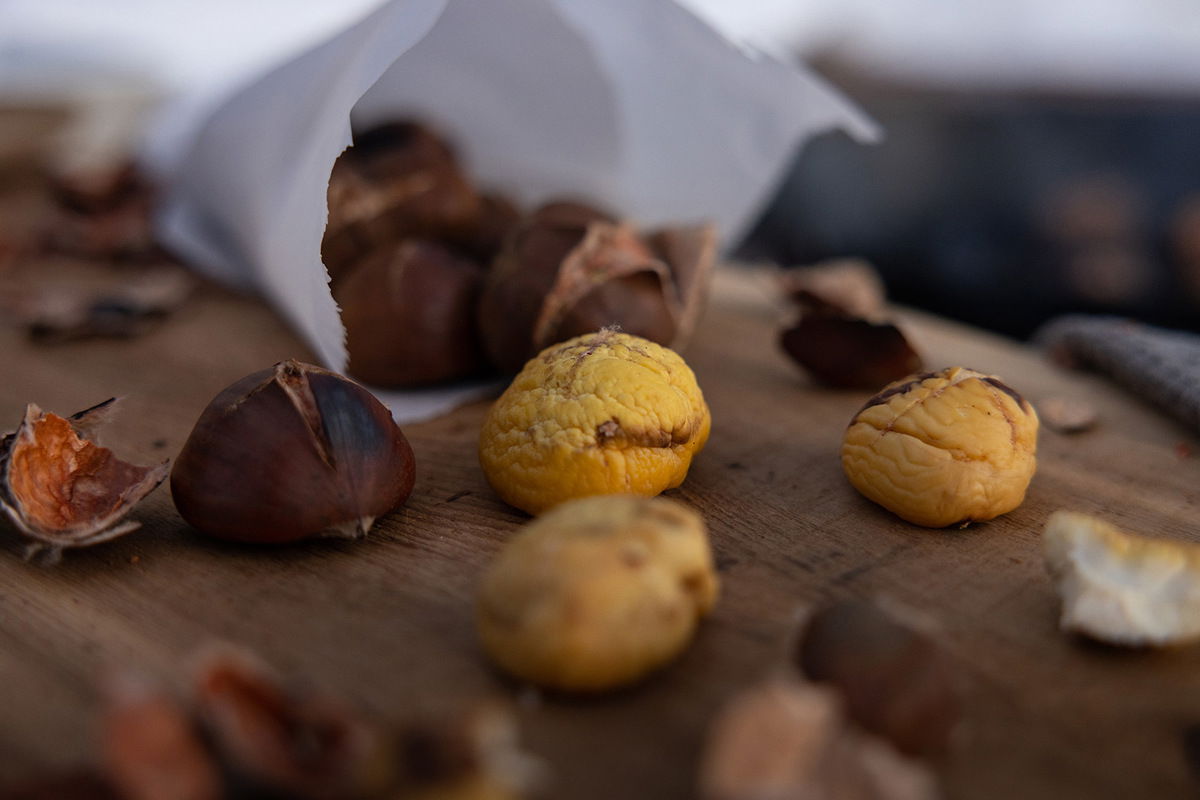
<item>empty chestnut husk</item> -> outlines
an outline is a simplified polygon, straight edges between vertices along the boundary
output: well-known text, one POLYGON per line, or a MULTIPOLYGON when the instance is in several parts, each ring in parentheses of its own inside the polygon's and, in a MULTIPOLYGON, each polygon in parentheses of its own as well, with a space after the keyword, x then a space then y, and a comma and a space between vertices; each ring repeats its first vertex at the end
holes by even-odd
POLYGON ((799 320, 781 332, 779 340, 781 348, 816 380, 827 386, 843 389, 873 389, 922 370, 923 360, 897 326, 883 318, 885 311, 882 284, 870 267, 859 262, 847 262, 802 270, 784 280, 784 288, 799 311, 799 320))
POLYGON ((140 523, 124 519, 128 512, 167 477, 168 463, 142 467, 121 460, 92 440, 96 429, 109 417, 117 403, 114 398, 65 418, 29 404, 18 430, 0 439, 0 506, 23 535, 32 540, 28 554, 49 550, 53 559, 62 549, 86 546, 113 539, 140 527, 140 523))
POLYGON ((409 497, 414 481, 414 460, 411 447, 389 412, 369 391, 338 374, 290 359, 245 377, 218 394, 201 415, 179 455, 171 474, 171 491, 177 508, 186 521, 202 532, 218 538, 248 542, 281 543, 319 536, 362 537, 376 518, 398 507, 409 497))
POLYGON ((715 236, 711 226, 669 229, 642 236, 630 225, 585 204, 561 201, 543 206, 520 223, 506 239, 487 276, 479 303, 479 325, 484 347, 493 364, 505 372, 515 372, 533 355, 552 343, 609 326, 664 344, 679 346, 693 326, 715 254, 715 236))
POLYGON ((340 307, 349 356, 348 373, 368 383, 386 387, 413 387, 468 377, 481 371, 485 362, 477 334, 475 310, 483 275, 482 268, 437 244, 421 240, 407 240, 385 249, 362 262, 335 287, 334 296, 340 307))

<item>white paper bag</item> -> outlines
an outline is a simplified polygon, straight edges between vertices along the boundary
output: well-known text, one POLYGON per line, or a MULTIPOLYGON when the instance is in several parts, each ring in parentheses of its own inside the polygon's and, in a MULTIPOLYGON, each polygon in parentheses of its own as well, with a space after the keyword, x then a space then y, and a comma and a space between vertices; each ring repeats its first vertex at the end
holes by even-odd
MULTIPOLYGON (((261 291, 287 318, 329 368, 342 371, 346 363, 344 334, 319 253, 326 221, 326 192, 332 164, 351 140, 351 128, 406 117, 422 118, 448 134, 476 182, 530 205, 556 195, 586 197, 645 225, 711 220, 729 242, 753 220, 800 143, 815 133, 839 126, 862 140, 874 137, 873 124, 807 71, 741 50, 669 0, 391 0, 345 30, 248 83, 201 116, 186 97, 150 138, 167 191, 160 231, 168 245, 216 279, 261 291)), ((400 422, 429 418, 481 393, 480 384, 408 392, 378 391, 400 422)))

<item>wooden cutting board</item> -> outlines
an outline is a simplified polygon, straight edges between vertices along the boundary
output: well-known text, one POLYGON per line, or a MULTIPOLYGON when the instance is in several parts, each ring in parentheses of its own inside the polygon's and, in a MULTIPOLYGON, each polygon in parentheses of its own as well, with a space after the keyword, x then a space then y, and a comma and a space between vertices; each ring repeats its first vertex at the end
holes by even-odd
MULTIPOLYGON (((1101 412, 1097 430, 1070 438, 1042 429, 1038 473, 1023 507, 1001 519, 962 530, 929 531, 906 524, 858 496, 842 477, 838 456, 841 433, 866 394, 816 389, 776 349, 780 312, 765 274, 728 269, 720 274, 699 333, 687 352, 714 414, 713 436, 675 497, 704 512, 724 583, 719 605, 682 658, 641 687, 587 701, 545 697, 501 678, 483 661, 473 631, 473 598, 480 571, 526 518, 498 501, 483 480, 474 451, 485 402, 406 430, 418 458, 418 484, 406 508, 382 520, 365 542, 317 542, 274 549, 213 543, 192 532, 175 513, 165 486, 135 511, 146 526, 121 541, 68 554, 53 568, 25 562, 17 537, 5 530, 0 559, 0 780, 84 762, 93 754, 99 677, 115 666, 130 666, 179 685, 198 646, 217 639, 246 645, 294 679, 337 693, 384 719, 454 711, 487 696, 517 699, 524 739, 549 768, 553 798, 689 798, 707 722, 726 698, 760 677, 784 668, 799 619, 818 601, 846 597, 879 599, 928 618, 970 679, 967 737, 939 769, 949 798, 1173 797, 1196 793, 1183 738, 1200 720, 1200 647, 1160 652, 1123 652, 1084 643, 1057 632, 1057 602, 1042 568, 1038 531, 1051 510, 1065 507, 1098 514, 1127 529, 1197 541, 1200 462, 1186 452, 1197 444, 1184 430, 1098 378, 1060 372, 1027 348, 970 329, 910 312, 903 320, 931 367, 960 364, 999 374, 1035 403, 1054 394, 1087 399, 1101 412)), ((67 414, 115 394, 125 396, 125 413, 105 439, 124 456, 156 461, 174 456, 209 398, 237 377, 287 357, 310 358, 306 349, 260 302, 207 287, 172 319, 139 340, 36 347, 14 330, 1 331, 0 427, 14 428, 27 401, 67 414)))

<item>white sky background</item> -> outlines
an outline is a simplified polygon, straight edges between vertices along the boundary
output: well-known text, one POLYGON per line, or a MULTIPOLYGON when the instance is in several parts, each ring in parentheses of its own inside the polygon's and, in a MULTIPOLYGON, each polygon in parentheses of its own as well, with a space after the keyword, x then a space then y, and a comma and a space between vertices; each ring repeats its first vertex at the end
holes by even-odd
POLYGON ((1200 90, 1200 0, 683 0, 702 15, 735 36, 771 52, 838 52, 841 58, 866 70, 931 85, 1002 89, 1041 88, 1084 91, 1180 92, 1194 94, 1200 90))
MULTIPOLYGON (((975 88, 1040 88, 1193 93, 1200 90, 1200 0, 681 0, 735 38, 776 54, 838 51, 843 58, 865 69, 930 84, 975 88)), ((169 91, 205 82, 214 83, 276 61, 372 8, 379 0, 0 0, 0 92, 36 93, 103 81, 106 75, 138 74, 169 91)))

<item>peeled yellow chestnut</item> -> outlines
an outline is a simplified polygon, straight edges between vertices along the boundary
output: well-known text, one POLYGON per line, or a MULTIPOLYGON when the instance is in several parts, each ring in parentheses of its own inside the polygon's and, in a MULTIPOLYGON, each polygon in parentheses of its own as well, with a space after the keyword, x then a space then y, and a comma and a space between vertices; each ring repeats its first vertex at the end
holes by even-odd
POLYGON ((483 274, 480 267, 437 244, 421 240, 406 240, 363 261, 335 287, 334 296, 340 306, 349 356, 348 373, 368 383, 388 387, 413 387, 466 377, 481 371, 484 361, 476 328, 475 309, 483 274))
POLYGON ((666 345, 675 344, 691 330, 715 252, 715 241, 711 227, 676 228, 641 236, 630 224, 619 222, 599 210, 575 202, 553 202, 532 213, 507 238, 486 279, 480 300, 479 322, 485 350, 495 366, 510 373, 519 370, 529 358, 551 344, 615 324, 624 332, 666 345))
POLYGON ((249 542, 280 543, 318 536, 362 537, 377 518, 404 503, 414 483, 413 451, 386 407, 361 386, 335 373, 290 359, 245 377, 218 394, 201 415, 179 455, 171 473, 171 490, 177 508, 186 521, 204 533, 218 538, 249 542))

